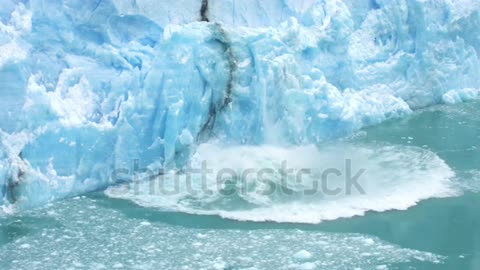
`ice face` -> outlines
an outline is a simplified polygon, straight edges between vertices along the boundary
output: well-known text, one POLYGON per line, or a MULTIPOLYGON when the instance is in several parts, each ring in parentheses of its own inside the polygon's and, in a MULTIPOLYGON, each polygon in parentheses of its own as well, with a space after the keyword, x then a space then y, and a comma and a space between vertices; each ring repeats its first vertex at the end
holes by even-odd
POLYGON ((32 205, 105 187, 118 181, 111 173, 122 168, 131 169, 135 160, 148 169, 181 168, 200 144, 214 138, 226 144, 253 144, 298 145, 313 144, 349 134, 362 127, 409 114, 411 110, 439 103, 451 103, 475 98, 480 84, 478 59, 480 19, 478 1, 457 0, 429 1, 278 0, 218 1, 183 0, 177 1, 79 1, 24 1, 0 0, 0 90, 2 95, 0 117, 1 140, 0 191, 5 205, 14 203, 20 207, 32 205))

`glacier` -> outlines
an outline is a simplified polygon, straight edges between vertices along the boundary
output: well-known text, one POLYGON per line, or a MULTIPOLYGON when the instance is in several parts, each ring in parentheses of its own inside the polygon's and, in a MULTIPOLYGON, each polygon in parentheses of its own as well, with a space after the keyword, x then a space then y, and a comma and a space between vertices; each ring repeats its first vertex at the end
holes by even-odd
POLYGON ((215 139, 226 145, 303 145, 314 144, 349 135, 363 127, 408 115, 414 110, 440 103, 455 103, 477 98, 480 87, 480 63, 478 55, 480 48, 480 1, 470 0, 207 0, 154 1, 150 0, 70 0, 60 1, 38 0, 0 0, 0 106, 0 204, 4 212, 40 205, 56 199, 105 188, 117 182, 111 172, 119 168, 131 168, 134 159, 150 170, 182 169, 201 144, 215 139))

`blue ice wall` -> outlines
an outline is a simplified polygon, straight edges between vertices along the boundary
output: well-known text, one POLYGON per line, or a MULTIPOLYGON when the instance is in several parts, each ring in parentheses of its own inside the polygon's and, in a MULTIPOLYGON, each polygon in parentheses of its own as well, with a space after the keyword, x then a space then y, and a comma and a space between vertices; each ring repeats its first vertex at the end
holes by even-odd
POLYGON ((465 0, 422 1, 418 0, 209 0, 203 14, 209 22, 201 21, 202 0, 155 1, 149 0, 70 0, 60 1, 40 0, 24 1, 0 0, 0 162, 0 191, 4 209, 41 204, 51 200, 105 187, 117 181, 111 172, 119 168, 131 169, 134 160, 140 160, 142 166, 151 169, 182 167, 198 144, 213 138, 228 144, 309 144, 347 135, 365 126, 408 114, 415 109, 439 103, 453 103, 477 97, 480 83, 478 51, 480 47, 480 2, 465 0))

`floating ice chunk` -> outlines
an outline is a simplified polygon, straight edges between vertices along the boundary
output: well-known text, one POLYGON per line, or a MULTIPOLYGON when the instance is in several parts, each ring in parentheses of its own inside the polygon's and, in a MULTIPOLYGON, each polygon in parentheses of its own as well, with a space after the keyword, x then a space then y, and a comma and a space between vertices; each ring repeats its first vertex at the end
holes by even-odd
POLYGON ((375 244, 375 243, 373 239, 366 238, 364 241, 365 243, 365 245, 370 246, 375 244))
POLYGON ((304 261, 308 260, 312 258, 312 254, 309 252, 305 250, 301 250, 303 251, 300 251, 294 254, 294 258, 301 261, 304 261))

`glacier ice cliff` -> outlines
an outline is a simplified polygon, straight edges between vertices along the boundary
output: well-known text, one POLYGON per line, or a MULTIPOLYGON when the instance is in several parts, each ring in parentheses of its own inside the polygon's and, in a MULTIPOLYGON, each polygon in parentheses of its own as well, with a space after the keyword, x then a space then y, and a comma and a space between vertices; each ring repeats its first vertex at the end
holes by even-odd
POLYGON ((106 187, 116 181, 110 174, 116 168, 131 168, 132 160, 137 160, 150 169, 182 167, 199 144, 213 138, 228 144, 264 144, 293 145, 310 144, 350 134, 362 127, 409 114, 412 110, 435 104, 460 102, 477 97, 480 86, 480 64, 478 55, 480 48, 480 2, 472 0, 194 0, 161 1, 143 0, 22 0, 0 0, 0 155, 0 200, 4 210, 38 205, 56 199, 106 187))

